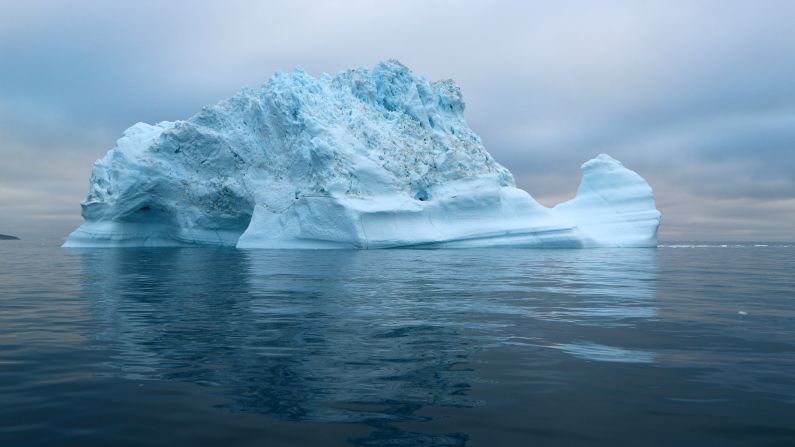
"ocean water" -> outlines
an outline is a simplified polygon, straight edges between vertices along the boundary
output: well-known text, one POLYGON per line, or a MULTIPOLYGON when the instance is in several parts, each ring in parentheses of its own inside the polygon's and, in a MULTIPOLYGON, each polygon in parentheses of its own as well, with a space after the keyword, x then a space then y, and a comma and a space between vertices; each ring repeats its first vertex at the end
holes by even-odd
POLYGON ((347 445, 363 446, 716 445, 795 446, 795 247, 785 244, 678 244, 651 249, 533 250, 245 251, 230 249, 120 249, 66 250, 52 245, 2 241, 0 245, 0 446, 347 445))

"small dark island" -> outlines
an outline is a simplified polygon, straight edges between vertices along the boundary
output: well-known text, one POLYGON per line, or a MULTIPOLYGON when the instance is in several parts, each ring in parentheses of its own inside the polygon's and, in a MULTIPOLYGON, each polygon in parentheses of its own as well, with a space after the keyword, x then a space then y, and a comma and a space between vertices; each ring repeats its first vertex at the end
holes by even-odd
POLYGON ((15 236, 0 234, 0 240, 19 240, 19 238, 15 236))

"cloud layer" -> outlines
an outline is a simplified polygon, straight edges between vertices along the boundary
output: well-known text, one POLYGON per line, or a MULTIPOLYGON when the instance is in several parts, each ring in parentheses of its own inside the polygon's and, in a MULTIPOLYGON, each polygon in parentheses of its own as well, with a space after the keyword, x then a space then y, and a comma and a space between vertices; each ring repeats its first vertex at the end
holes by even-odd
POLYGON ((372 64, 394 57, 430 79, 453 78, 461 85, 467 102, 467 118, 492 154, 515 174, 520 185, 548 206, 573 195, 578 184, 578 165, 599 152, 608 152, 650 180, 664 216, 662 240, 795 240, 795 27, 795 3, 786 1, 738 2, 724 1, 658 2, 396 1, 174 2, 26 1, 0 3, 0 232, 60 237, 80 222, 78 205, 86 190, 90 167, 133 122, 184 119, 205 105, 229 96, 243 85, 260 85, 276 70, 301 66, 313 74, 372 64))

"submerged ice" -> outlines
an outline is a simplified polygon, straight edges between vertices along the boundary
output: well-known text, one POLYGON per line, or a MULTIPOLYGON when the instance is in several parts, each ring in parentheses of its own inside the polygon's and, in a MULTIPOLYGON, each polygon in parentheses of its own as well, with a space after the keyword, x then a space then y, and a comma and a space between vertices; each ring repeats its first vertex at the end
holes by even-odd
POLYGON ((649 186, 641 177, 604 153, 582 165, 582 180, 575 199, 547 209, 515 185, 512 174, 493 159, 463 118, 464 104, 459 88, 450 80, 430 82, 393 60, 369 69, 358 69, 314 78, 299 68, 292 73, 276 73, 258 92, 246 87, 232 98, 206 108, 188 120, 135 125, 128 129, 112 150, 94 164, 89 192, 81 207, 85 222, 66 239, 65 247, 110 246, 224 245, 251 248, 353 248, 525 246, 529 247, 654 246, 660 218, 649 186))

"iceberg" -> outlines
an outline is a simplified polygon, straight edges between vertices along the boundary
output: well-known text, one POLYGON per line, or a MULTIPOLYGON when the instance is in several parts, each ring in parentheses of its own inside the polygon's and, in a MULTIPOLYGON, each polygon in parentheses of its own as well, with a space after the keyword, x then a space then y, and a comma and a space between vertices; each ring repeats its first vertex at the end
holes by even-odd
POLYGON ((396 60, 389 60, 369 69, 360 68, 314 78, 298 67, 293 73, 276 72, 258 92, 246 87, 231 98, 205 108, 187 120, 151 124, 138 123, 126 130, 113 149, 93 165, 88 195, 82 203, 83 224, 66 238, 65 247, 206 245, 290 249, 344 248, 365 249, 403 247, 448 248, 510 246, 521 247, 654 247, 660 219, 650 187, 643 178, 604 153, 582 165, 582 180, 575 198, 548 209, 515 185, 513 175, 491 157, 464 119, 464 102, 458 86, 451 80, 431 82, 415 74, 396 60))

